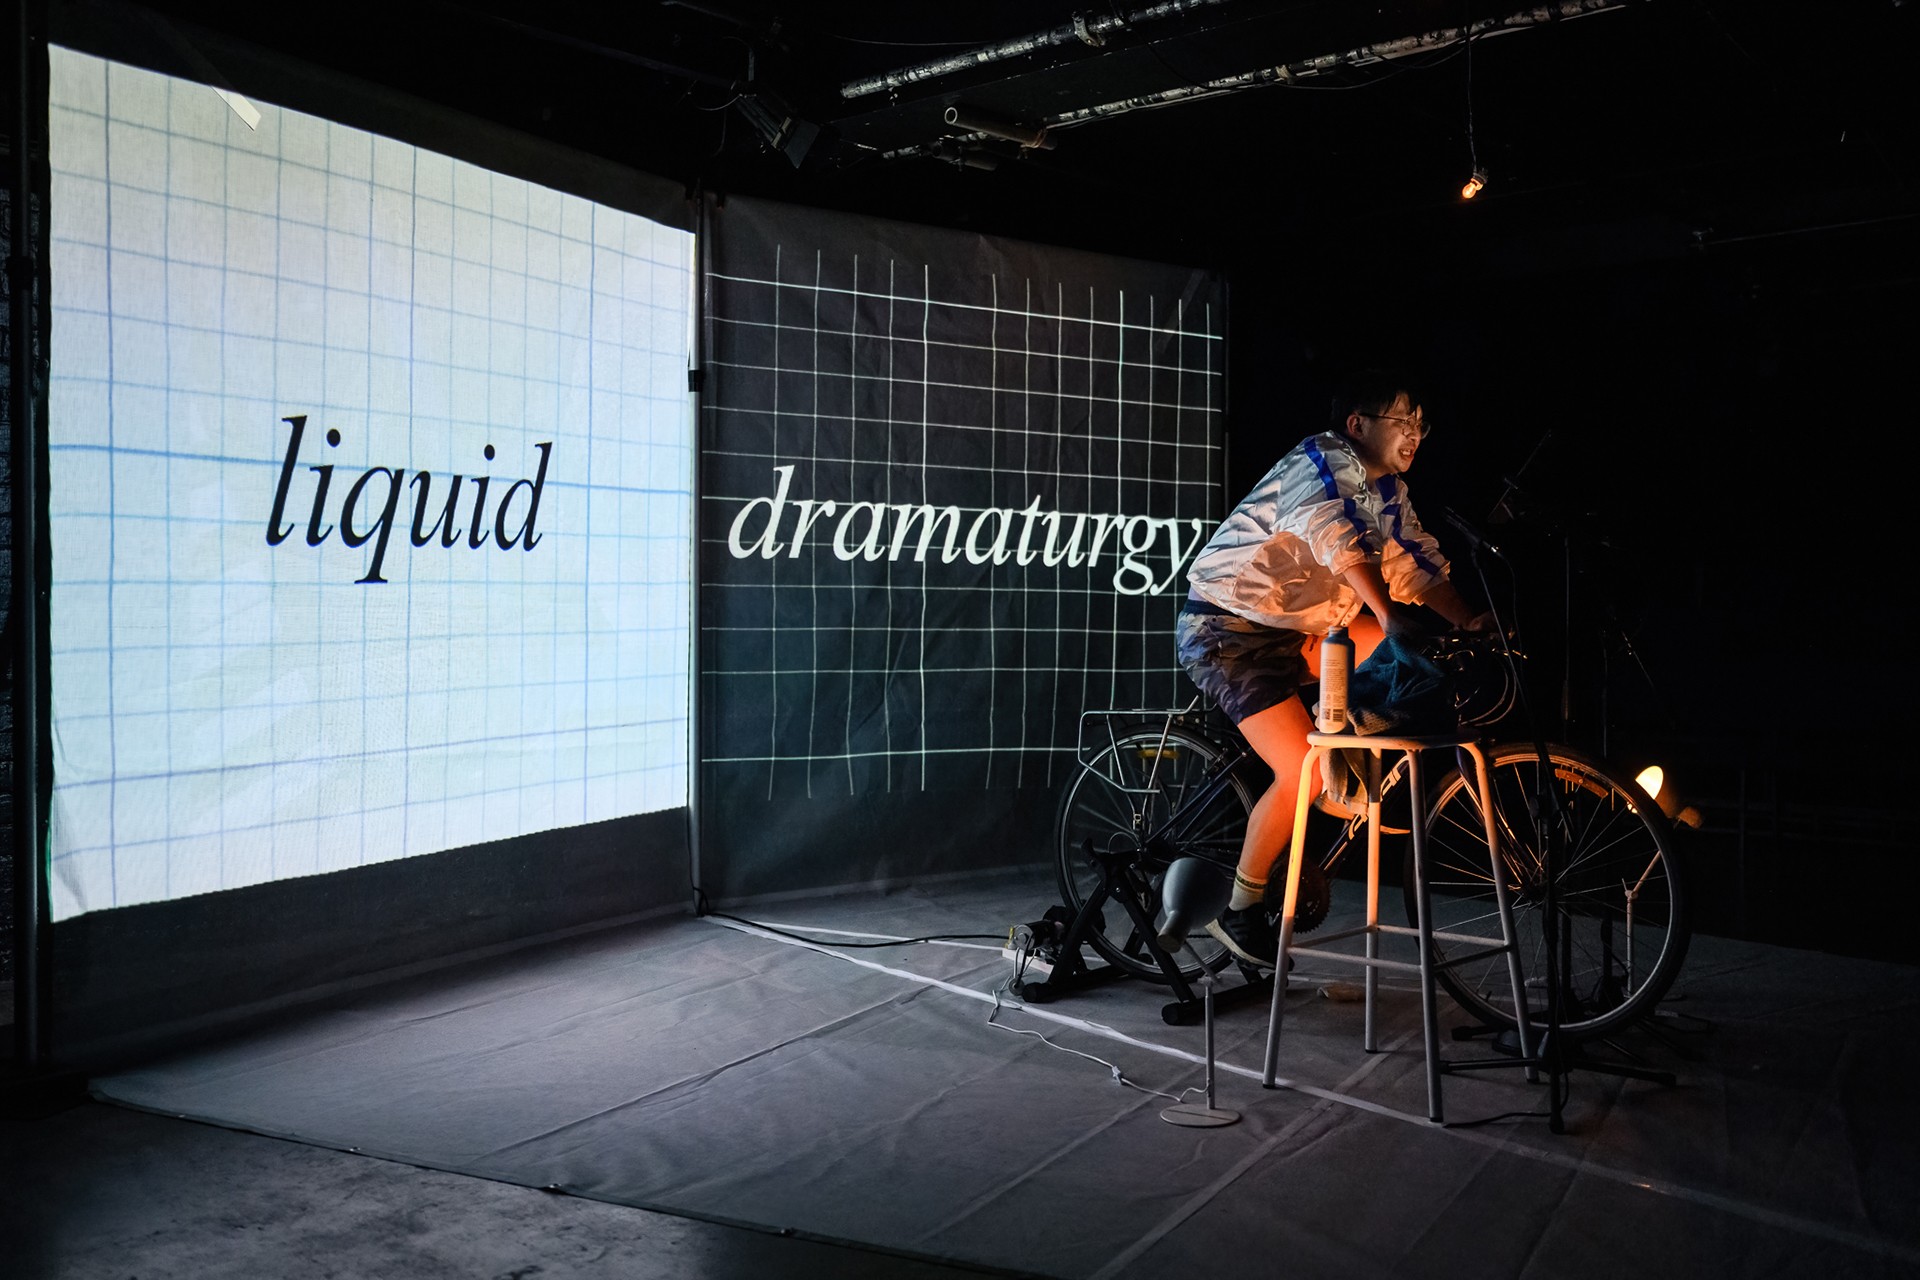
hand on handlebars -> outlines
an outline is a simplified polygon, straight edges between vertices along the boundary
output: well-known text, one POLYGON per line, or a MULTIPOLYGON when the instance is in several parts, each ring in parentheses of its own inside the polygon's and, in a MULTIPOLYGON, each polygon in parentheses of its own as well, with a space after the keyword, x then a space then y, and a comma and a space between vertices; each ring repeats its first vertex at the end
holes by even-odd
POLYGON ((1384 633, 1409 644, 1420 645, 1433 643, 1449 635, 1495 635, 1499 629, 1492 611, 1485 611, 1458 625, 1448 624, 1423 610, 1395 605, 1382 622, 1384 633))

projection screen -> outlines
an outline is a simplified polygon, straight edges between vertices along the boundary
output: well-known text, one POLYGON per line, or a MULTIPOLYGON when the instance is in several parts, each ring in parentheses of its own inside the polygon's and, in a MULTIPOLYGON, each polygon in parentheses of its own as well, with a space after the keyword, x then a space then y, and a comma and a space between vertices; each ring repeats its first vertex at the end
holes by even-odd
POLYGON ((692 406, 687 387, 693 238, 638 216, 309 115, 225 98, 206 86, 56 48, 51 51, 50 652, 55 775, 51 809, 52 917, 249 885, 686 805, 692 406))

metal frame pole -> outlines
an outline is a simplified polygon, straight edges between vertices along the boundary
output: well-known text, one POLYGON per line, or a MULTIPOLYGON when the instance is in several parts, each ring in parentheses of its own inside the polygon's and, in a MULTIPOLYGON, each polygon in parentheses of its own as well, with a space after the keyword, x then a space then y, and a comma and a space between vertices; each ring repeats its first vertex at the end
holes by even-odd
POLYGON ((12 17, 15 91, 10 97, 11 166, 10 251, 6 265, 10 288, 10 386, 9 390, 12 584, 7 624, 12 668, 13 754, 12 819, 14 868, 14 1039, 17 1065, 32 1071, 44 1066, 47 1049, 42 966, 47 908, 44 807, 42 803, 43 682, 41 636, 45 618, 41 528, 43 443, 36 414, 36 352, 39 347, 35 305, 40 275, 33 225, 35 140, 40 136, 33 95, 44 82, 44 55, 35 59, 34 0, 15 0, 12 17))

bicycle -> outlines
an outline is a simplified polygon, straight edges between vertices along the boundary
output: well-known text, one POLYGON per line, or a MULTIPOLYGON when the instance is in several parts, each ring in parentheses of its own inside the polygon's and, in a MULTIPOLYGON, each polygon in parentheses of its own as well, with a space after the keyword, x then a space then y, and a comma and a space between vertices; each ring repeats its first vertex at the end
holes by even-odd
MULTIPOLYGON (((1582 752, 1561 744, 1502 742, 1486 747, 1499 843, 1527 975, 1530 1025, 1545 1025, 1542 820, 1555 837, 1561 1033, 1570 1042, 1603 1037, 1650 1015, 1678 976, 1690 939, 1685 884, 1668 821, 1640 787, 1582 752)), ((1078 774, 1063 797, 1056 830, 1059 886, 1069 912, 1080 912, 1100 885, 1095 850, 1123 868, 1120 889, 1138 896, 1149 917, 1158 909, 1160 877, 1177 856, 1199 856, 1232 872, 1253 800, 1265 785, 1266 768, 1235 730, 1197 701, 1180 710, 1097 710, 1083 714, 1078 774)), ((1473 771, 1458 761, 1430 789, 1426 836, 1436 931, 1470 934, 1494 919, 1494 895, 1473 771)), ((1169 964, 1129 914, 1116 920, 1093 919, 1083 936, 1104 961, 1127 974, 1165 984, 1174 968, 1185 982, 1225 966, 1230 956, 1210 935, 1195 935, 1196 958, 1169 964)), ((1516 1025, 1504 955, 1439 969, 1440 981, 1461 1007, 1491 1030, 1516 1025)), ((1332 876, 1350 847, 1364 843, 1364 814, 1346 817, 1326 852, 1303 866, 1295 934, 1316 928, 1328 913, 1332 876)), ((1409 924, 1416 922, 1410 841, 1404 841, 1402 884, 1409 924)), ((1404 758, 1382 777, 1382 805, 1405 784, 1404 758)), ((1435 960, 1446 961, 1466 945, 1435 940, 1435 960)), ((1475 711, 1481 722, 1497 722, 1505 705, 1475 711)))

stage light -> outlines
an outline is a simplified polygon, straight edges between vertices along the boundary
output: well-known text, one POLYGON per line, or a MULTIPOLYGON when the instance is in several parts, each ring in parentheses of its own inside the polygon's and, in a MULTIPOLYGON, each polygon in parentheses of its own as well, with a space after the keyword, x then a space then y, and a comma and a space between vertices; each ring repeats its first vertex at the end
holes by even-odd
POLYGON ((1664 769, 1658 765, 1649 765, 1636 776, 1635 780, 1652 799, 1658 801, 1664 782, 1664 769))
POLYGON ((1470 177, 1461 189, 1461 195, 1463 199, 1472 199, 1487 186, 1488 179, 1485 169, 1476 167, 1472 172, 1470 177))
POLYGON ((801 118, 795 110, 774 92, 761 85, 735 99, 733 105, 748 121, 765 146, 784 155, 795 168, 799 168, 820 132, 819 126, 801 118))
POLYGON ((948 125, 968 132, 979 133, 1020 144, 1024 148, 1036 148, 1051 149, 1053 145, 1044 127, 1035 128, 986 113, 973 108, 952 106, 945 109, 944 118, 948 125))
POLYGON ((1682 803, 1676 790, 1666 784, 1665 772, 1662 766, 1655 764, 1642 769, 1636 776, 1635 781, 1659 807, 1664 816, 1676 824, 1699 830, 1705 818, 1697 807, 1682 803))

